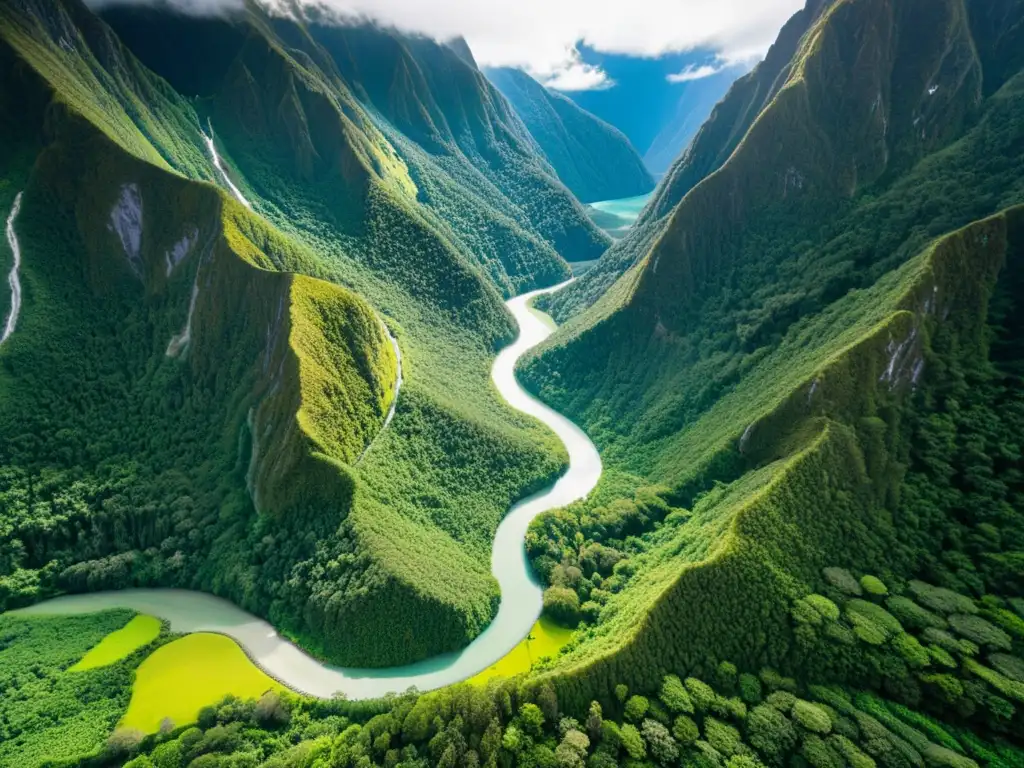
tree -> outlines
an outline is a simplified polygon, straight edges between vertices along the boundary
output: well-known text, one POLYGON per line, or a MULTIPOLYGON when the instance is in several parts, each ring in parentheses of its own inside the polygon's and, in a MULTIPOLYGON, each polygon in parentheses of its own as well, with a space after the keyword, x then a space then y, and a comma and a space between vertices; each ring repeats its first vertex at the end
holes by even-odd
POLYGON ((621 729, 621 744, 631 758, 635 760, 643 759, 646 755, 646 747, 639 731, 633 724, 624 724, 621 729))
POLYGON ((700 732, 698 727, 694 720, 685 715, 681 715, 675 719, 672 732, 674 737, 680 744, 687 745, 694 743, 700 738, 700 732))
POLYGON ((635 695, 630 697, 625 706, 625 716, 627 720, 635 723, 639 723, 647 713, 650 705, 647 697, 635 695))
POLYGON ((272 729, 286 725, 289 720, 290 714, 281 697, 276 691, 271 690, 264 693, 257 703, 254 713, 254 717, 257 723, 264 727, 272 729))
POLYGON ((693 702, 678 676, 668 674, 663 681, 659 697, 669 711, 673 713, 683 713, 692 714, 694 711, 693 702))
POLYGON ((542 736, 544 720, 544 714, 538 706, 532 703, 525 703, 520 708, 518 720, 524 732, 535 738, 539 738, 542 736))
POLYGON ((595 742, 599 740, 603 722, 601 705, 596 701, 592 701, 590 705, 588 716, 585 725, 586 729, 591 741, 595 742))
POLYGON ((537 698, 537 703, 547 720, 554 723, 557 720, 559 708, 557 697, 554 687, 550 683, 546 683, 541 686, 537 698))
POLYGON ((544 591, 543 602, 543 609, 553 620, 566 627, 574 628, 578 625, 580 617, 580 601, 579 596, 574 590, 567 587, 553 586, 544 591))
POLYGON ((679 755, 679 748, 676 742, 665 726, 658 722, 647 718, 643 723, 642 734, 651 755, 656 761, 664 765, 674 764, 679 755))
POLYGON ((142 732, 136 729, 122 728, 117 728, 108 739, 106 745, 107 751, 111 756, 118 757, 126 756, 136 751, 143 740, 145 736, 142 732))

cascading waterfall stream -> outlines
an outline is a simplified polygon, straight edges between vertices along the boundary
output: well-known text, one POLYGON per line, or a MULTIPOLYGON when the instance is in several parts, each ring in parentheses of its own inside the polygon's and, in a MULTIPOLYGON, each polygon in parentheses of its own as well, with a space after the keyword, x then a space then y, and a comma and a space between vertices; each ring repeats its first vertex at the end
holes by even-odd
POLYGON ((235 184, 231 180, 222 164, 221 160, 215 146, 212 123, 208 123, 210 133, 208 135, 200 130, 202 136, 215 167, 228 187, 232 195, 241 203, 248 208, 252 210, 252 206, 235 184))
POLYGON ((23 193, 19 192, 15 198, 12 209, 6 223, 6 235, 9 246, 13 254, 13 265, 8 277, 8 281, 11 292, 11 306, 0 339, 0 344, 6 342, 15 329, 20 312, 22 301, 22 290, 19 275, 21 260, 20 246, 15 232, 14 225, 20 211, 23 193))
POLYGON ((291 688, 313 696, 330 697, 339 692, 351 699, 374 698, 413 687, 425 691, 463 681, 503 658, 530 630, 542 611, 542 588, 533 575, 525 551, 525 535, 530 522, 541 513, 586 497, 597 484, 603 467, 595 446, 576 425, 526 392, 515 379, 515 366, 520 357, 548 337, 552 331, 528 306, 533 297, 558 290, 569 283, 511 298, 506 304, 519 324, 519 337, 499 354, 492 367, 492 379, 500 394, 512 407, 541 421, 560 437, 569 455, 569 468, 551 487, 514 504, 497 529, 492 550, 492 572, 502 589, 499 611, 489 626, 463 650, 408 665, 383 669, 335 668, 315 660, 279 635, 269 623, 248 613, 229 602, 204 593, 169 589, 146 589, 63 596, 18 611, 30 614, 79 614, 114 608, 127 608, 166 619, 174 632, 218 632, 234 638, 264 671, 291 688))

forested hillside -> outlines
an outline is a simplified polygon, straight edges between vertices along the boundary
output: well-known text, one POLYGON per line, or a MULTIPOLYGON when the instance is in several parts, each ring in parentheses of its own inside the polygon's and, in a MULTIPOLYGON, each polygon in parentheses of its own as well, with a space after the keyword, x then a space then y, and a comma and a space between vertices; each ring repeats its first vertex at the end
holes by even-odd
MULTIPOLYGON (((365 111, 304 25, 264 16, 255 6, 234 21, 181 18, 161 27, 167 44, 190 34, 217 54, 177 63, 164 80, 140 63, 113 30, 78 2, 19 0, 0 8, 0 59, 3 171, 0 205, 10 212, 16 192, 25 192, 15 227, 23 255, 24 304, 16 331, 0 350, 0 531, 0 606, 11 608, 59 592, 153 585, 193 587, 216 592, 265 617, 312 649, 341 662, 390 665, 461 647, 489 622, 499 595, 488 565, 493 531, 510 503, 557 472, 563 460, 554 439, 501 404, 488 379, 491 356, 514 332, 501 295, 561 279, 568 267, 526 214, 508 204, 509 218, 461 237, 472 218, 489 218, 478 197, 437 197, 459 209, 420 199, 428 184, 453 186, 452 177, 419 178, 384 133, 394 129, 365 111), (398 336, 405 380, 393 422, 382 428, 395 391, 397 362, 386 329, 398 336)), ((578 206, 553 179, 550 193, 578 206)), ((156 64, 167 48, 147 47, 156 64)))
POLYGON ((766 62, 735 86, 644 213, 648 228, 661 215, 661 227, 609 291, 526 361, 522 376, 544 399, 578 419, 598 443, 609 469, 594 500, 535 520, 528 541, 535 567, 550 586, 545 604, 566 622, 585 622, 574 647, 545 676, 575 707, 620 681, 649 691, 664 668, 712 674, 715 660, 725 659, 747 670, 769 665, 804 680, 876 687, 910 707, 922 707, 983 730, 1020 735, 1019 691, 970 651, 963 659, 926 659, 915 650, 943 639, 916 637, 925 626, 912 601, 936 608, 913 579, 972 596, 987 607, 950 610, 927 626, 968 638, 979 610, 1019 640, 1021 525, 1017 321, 1024 169, 1024 85, 1014 49, 1024 15, 1020 2, 841 0, 811 6, 787 26, 766 62), (834 613, 813 594, 839 602, 830 574, 837 567, 880 576, 898 597, 897 622, 855 600, 843 609, 849 623, 813 637, 834 613), (756 104, 744 88, 758 89, 757 113, 732 121, 715 154, 697 155, 734 106, 756 104))
POLYGON ((593 304, 624 273, 645 256, 667 227, 671 213, 690 190, 724 163, 739 144, 757 117, 785 83, 801 39, 827 4, 827 0, 810 0, 804 8, 789 20, 764 58, 751 72, 737 80, 713 110, 685 150, 669 167, 645 210, 623 240, 614 244, 602 257, 598 264, 568 290, 549 300, 545 305, 557 319, 563 321, 593 304))
POLYGON ((547 89, 523 71, 513 68, 491 68, 486 70, 487 77, 511 103, 563 183, 584 203, 633 197, 648 193, 655 185, 642 160, 623 133, 585 111, 565 96, 547 89))

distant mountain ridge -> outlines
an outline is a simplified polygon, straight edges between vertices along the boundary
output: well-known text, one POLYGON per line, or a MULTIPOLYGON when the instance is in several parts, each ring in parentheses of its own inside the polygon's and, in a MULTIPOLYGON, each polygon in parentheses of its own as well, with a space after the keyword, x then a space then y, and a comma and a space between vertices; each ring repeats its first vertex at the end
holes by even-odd
POLYGON ((652 190, 654 182, 642 159, 622 132, 587 112, 563 95, 546 88, 522 70, 511 68, 486 68, 485 74, 512 104, 560 178, 579 200, 585 203, 640 196, 652 190))

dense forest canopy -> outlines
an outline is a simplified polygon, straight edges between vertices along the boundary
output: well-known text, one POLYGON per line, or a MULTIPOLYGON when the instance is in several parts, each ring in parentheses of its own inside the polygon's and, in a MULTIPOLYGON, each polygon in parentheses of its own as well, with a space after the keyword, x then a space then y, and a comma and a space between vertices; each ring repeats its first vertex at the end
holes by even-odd
POLYGON ((130 765, 134 768, 411 766, 797 768, 1012 768, 1024 764, 1024 171, 1024 21, 1023 0, 807 0, 757 67, 737 81, 660 183, 633 229, 613 245, 576 200, 602 172, 639 185, 641 174, 614 132, 514 72, 483 74, 464 41, 439 41, 361 22, 340 27, 314 9, 283 18, 254 3, 219 18, 175 16, 165 8, 112 7, 96 15, 77 0, 13 0, 0 6, 0 211, 17 211, 24 310, 0 355, 0 766, 130 765), (598 446, 605 472, 590 497, 534 519, 524 541, 548 619, 574 632, 557 654, 531 660, 527 674, 368 701, 324 700, 287 692, 256 674, 245 690, 184 717, 131 728, 147 667, 183 642, 166 622, 100 666, 81 662, 100 644, 130 632, 131 611, 47 618, 13 612, 62 592, 169 586, 211 591, 262 617, 310 653, 343 666, 388 667, 463 648, 491 622, 500 599, 489 561, 496 528, 512 503, 552 483, 566 459, 555 436, 502 401, 488 375, 494 354, 517 333, 503 299, 568 278, 571 263, 598 261, 564 293, 540 302, 563 325, 518 366, 523 384, 582 428, 598 446))

